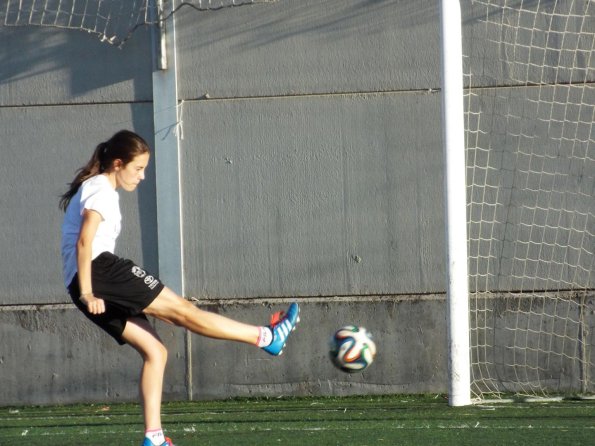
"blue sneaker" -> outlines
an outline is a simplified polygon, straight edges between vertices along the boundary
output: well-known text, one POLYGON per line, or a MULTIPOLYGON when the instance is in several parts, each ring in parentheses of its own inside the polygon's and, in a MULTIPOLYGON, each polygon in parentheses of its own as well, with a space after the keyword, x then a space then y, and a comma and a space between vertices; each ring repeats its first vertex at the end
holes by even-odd
POLYGON ((282 354, 285 344, 290 333, 295 330, 296 326, 299 321, 299 307, 297 303, 292 303, 289 307, 286 314, 279 312, 272 315, 270 328, 273 334, 273 340, 270 345, 263 347, 263 350, 272 355, 277 356, 282 354))
POLYGON ((170 438, 166 437, 165 438, 165 442, 160 445, 154 445, 151 441, 151 440, 145 437, 144 441, 142 445, 143 446, 175 446, 170 438))

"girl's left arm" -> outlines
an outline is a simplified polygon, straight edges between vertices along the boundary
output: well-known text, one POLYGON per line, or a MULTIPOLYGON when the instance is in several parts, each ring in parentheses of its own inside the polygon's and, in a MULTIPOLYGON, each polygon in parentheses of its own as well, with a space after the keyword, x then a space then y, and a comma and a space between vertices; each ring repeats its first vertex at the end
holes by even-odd
POLYGON ((77 264, 79 284, 81 292, 80 300, 86 305, 90 313, 95 314, 100 314, 105 312, 105 304, 103 300, 94 296, 92 287, 91 272, 92 250, 92 243, 97 231, 97 229, 102 220, 102 215, 93 210, 84 209, 82 223, 77 244, 77 264))

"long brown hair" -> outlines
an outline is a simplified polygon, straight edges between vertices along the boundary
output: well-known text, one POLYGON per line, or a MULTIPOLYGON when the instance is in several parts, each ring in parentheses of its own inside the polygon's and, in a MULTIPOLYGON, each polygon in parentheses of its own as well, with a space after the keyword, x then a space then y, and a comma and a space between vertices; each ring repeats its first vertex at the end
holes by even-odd
POLYGON ((69 185, 67 192, 62 195, 59 204, 60 209, 66 210, 72 198, 77 192, 83 182, 92 177, 107 171, 112 167, 115 160, 120 159, 125 166, 137 156, 150 151, 149 147, 145 140, 134 132, 127 130, 121 130, 115 134, 108 140, 99 144, 95 149, 91 158, 86 165, 78 170, 74 179, 69 185))

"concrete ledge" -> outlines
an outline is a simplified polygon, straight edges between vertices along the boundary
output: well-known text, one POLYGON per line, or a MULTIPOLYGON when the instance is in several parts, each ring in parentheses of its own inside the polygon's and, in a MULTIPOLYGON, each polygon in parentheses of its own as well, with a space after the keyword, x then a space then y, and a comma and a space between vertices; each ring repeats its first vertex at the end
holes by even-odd
MULTIPOLYGON (((194 399, 210 399, 222 396, 335 395, 444 392, 446 388, 446 359, 445 316, 443 295, 426 296, 362 297, 315 299, 301 300, 301 323, 290 339, 282 356, 274 359, 263 352, 256 352, 249 346, 231 344, 222 349, 219 341, 193 337, 192 354, 197 370, 193 377, 194 399), (336 370, 328 358, 328 342, 334 331, 342 326, 351 323, 364 326, 372 332, 378 349, 378 354, 374 364, 363 373, 349 374, 336 370)), ((227 316, 259 323, 270 313, 285 308, 285 303, 271 305, 270 310, 264 302, 257 305, 218 306, 216 310, 227 316)))
MULTIPOLYGON (((139 355, 127 346, 121 347, 84 317, 74 306, 65 304, 15 307, 0 307, 0 380, 2 387, 0 394, 0 405, 57 404, 104 401, 136 401, 138 397, 138 380, 141 362, 139 355)), ((158 329, 170 352, 169 363, 164 391, 165 398, 181 399, 186 396, 184 382, 185 372, 183 332, 159 323, 158 329)))
MULTIPOLYGON (((164 389, 164 400, 205 400, 239 397, 421 393, 444 393, 447 387, 446 318, 444 294, 421 295, 325 297, 301 298, 301 323, 290 339, 283 356, 272 357, 250 345, 215 340, 194 335, 187 337, 185 330, 159 322, 155 324, 170 354, 164 389), (350 323, 364 326, 372 332, 379 351, 375 363, 362 374, 346 374, 335 369, 328 358, 328 342, 335 329, 350 323)), ((129 346, 121 347, 87 320, 70 304, 48 305, 0 306, 0 380, 4 388, 0 395, 0 405, 57 404, 86 402, 136 401, 141 360, 129 346)), ((511 318, 519 319, 521 327, 532 321, 531 316, 521 312, 513 313, 512 301, 493 296, 473 304, 489 311, 485 323, 494 327, 484 334, 498 340, 499 347, 494 349, 492 386, 503 391, 523 390, 510 379, 519 370, 506 368, 516 351, 508 347, 516 336, 508 329, 511 318)), ((290 299, 222 299, 218 300, 194 300, 197 306, 253 325, 266 323, 271 312, 285 309, 290 299)), ((560 391, 580 391, 581 374, 594 374, 593 365, 581 370, 576 361, 565 356, 557 362, 564 368, 562 374, 550 371, 540 373, 541 384, 560 391)), ((583 311, 585 330, 585 356, 593 358, 594 311, 583 311)), ((553 307, 541 298, 516 298, 516 305, 551 311, 553 307)), ((594 307, 595 297, 590 294, 585 302, 587 310, 594 307)), ((578 311, 577 302, 568 299, 569 310, 578 311)), ((541 324, 545 331, 553 322, 545 320, 541 324)))
MULTIPOLYGON (((302 299, 302 321, 281 357, 275 358, 248 345, 219 341, 192 335, 189 340, 191 348, 187 351, 185 330, 157 322, 157 328, 170 353, 164 391, 164 400, 199 399, 213 399, 246 396, 311 395, 343 395, 367 393, 416 393, 444 391, 446 372, 445 343, 443 334, 445 329, 443 303, 438 295, 424 298, 364 297, 302 299), (350 375, 336 370, 328 359, 328 341, 333 331, 348 323, 364 325, 373 332, 380 352, 374 365, 366 373, 350 375)), ((72 304, 3 307, 0 311, 0 377, 3 387, 0 397, 0 405, 55 404, 83 402, 136 401, 141 358, 127 346, 121 347, 84 318, 72 304)), ((267 323, 270 313, 286 308, 287 300, 258 301, 197 303, 202 307, 236 319, 255 324, 267 323)))

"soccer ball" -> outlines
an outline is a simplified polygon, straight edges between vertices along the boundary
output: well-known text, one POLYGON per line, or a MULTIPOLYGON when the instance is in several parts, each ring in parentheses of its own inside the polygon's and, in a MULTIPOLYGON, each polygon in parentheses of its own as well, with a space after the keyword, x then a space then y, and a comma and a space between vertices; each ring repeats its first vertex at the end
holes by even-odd
POLYGON ((330 342, 330 357, 334 365, 341 370, 345 372, 352 373, 363 371, 373 362, 376 352, 376 347, 369 332, 363 327, 359 327, 354 325, 349 325, 343 327, 334 333, 330 342))

